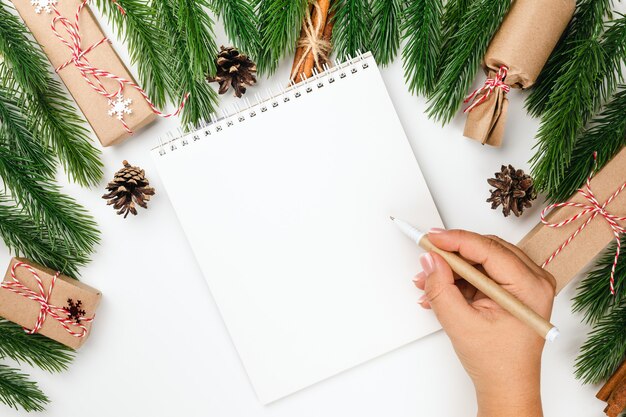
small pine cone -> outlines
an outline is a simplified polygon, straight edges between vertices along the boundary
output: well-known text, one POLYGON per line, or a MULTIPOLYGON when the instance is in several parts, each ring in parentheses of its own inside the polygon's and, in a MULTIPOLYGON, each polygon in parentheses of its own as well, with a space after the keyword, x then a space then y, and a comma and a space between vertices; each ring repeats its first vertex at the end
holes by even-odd
POLYGON ((219 90, 219 94, 223 94, 227 92, 231 84, 233 88, 235 96, 241 98, 246 91, 246 87, 256 84, 256 78, 255 74, 257 70, 256 64, 250 60, 248 56, 239 52, 236 48, 221 46, 219 55, 216 60, 217 71, 216 76, 206 78, 210 82, 218 82, 220 86, 219 90))
POLYGON ((502 165, 500 172, 495 173, 495 178, 491 178, 486 181, 495 189, 490 190, 492 196, 485 201, 492 203, 490 208, 495 209, 502 204, 502 211, 505 217, 509 216, 511 211, 518 217, 522 215, 525 208, 531 208, 533 199, 536 199, 537 195, 534 185, 533 179, 522 170, 517 170, 511 165, 506 166, 502 165))
POLYGON ((114 209, 118 210, 116 214, 120 215, 124 214, 125 219, 129 212, 136 216, 137 212, 135 204, 147 209, 147 201, 149 201, 151 196, 155 194, 154 188, 150 187, 148 179, 145 176, 145 172, 142 168, 131 166, 125 159, 123 162, 124 168, 117 171, 112 181, 108 184, 106 188, 109 192, 101 197, 108 200, 107 205, 113 205, 114 209))

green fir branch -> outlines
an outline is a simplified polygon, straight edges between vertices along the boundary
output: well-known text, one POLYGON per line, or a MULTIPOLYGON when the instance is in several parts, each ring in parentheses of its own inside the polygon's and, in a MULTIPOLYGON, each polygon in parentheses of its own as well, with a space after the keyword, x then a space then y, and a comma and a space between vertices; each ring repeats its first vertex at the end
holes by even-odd
POLYGON ((46 396, 39 388, 36 383, 28 379, 28 376, 13 368, 0 364, 0 401, 10 407, 16 409, 21 408, 27 412, 36 411, 44 411, 44 406, 50 402, 46 396))
POLYGON ((369 0, 336 0, 332 7, 335 13, 332 40, 334 50, 339 60, 344 60, 350 57, 354 57, 371 49, 370 39, 370 33, 372 26, 372 19, 369 0))
POLYGON ((58 236, 51 240, 48 233, 43 225, 35 223, 23 210, 16 206, 8 196, 0 195, 0 236, 9 250, 16 256, 22 256, 40 264, 62 272, 66 275, 76 278, 80 267, 86 264, 88 260, 86 256, 82 255, 75 251, 67 250, 70 245, 65 242, 59 242, 58 236))
POLYGON ((430 118, 447 123, 454 117, 471 85, 491 39, 500 25, 510 6, 510 0, 495 1, 489 0, 474 0, 464 16, 463 21, 456 34, 450 41, 448 58, 443 62, 443 70, 430 98, 427 111, 430 118))
MULTIPOLYGON (((573 312, 583 312, 585 322, 592 324, 596 323, 604 316, 609 313, 615 305, 619 305, 622 301, 626 301, 626 257, 620 255, 615 273, 615 296, 610 293, 609 281, 611 272, 615 257, 616 245, 615 242, 609 246, 604 254, 598 261, 594 270, 591 271, 580 284, 578 288, 577 294, 574 298, 573 312)), ((626 247, 626 236, 621 236, 621 243, 622 247, 626 247)))
POLYGON ((204 78, 208 75, 214 73, 216 50, 215 43, 208 39, 212 31, 211 26, 204 26, 210 21, 201 7, 201 3, 196 3, 192 0, 165 0, 155 2, 158 24, 165 29, 168 34, 170 41, 168 52, 170 59, 168 64, 173 74, 171 83, 168 87, 173 96, 180 100, 186 93, 190 94, 182 114, 182 123, 188 129, 209 117, 215 110, 217 103, 217 94, 204 78), (187 30, 183 25, 191 25, 192 29, 187 30), (207 49, 203 50, 199 45, 204 45, 207 49), (190 6, 190 10, 181 10, 190 6), (195 65, 188 65, 193 61, 195 65), (205 32, 200 35, 198 31, 205 32))
POLYGON ((626 144, 626 85, 622 85, 620 90, 604 108, 597 118, 593 120, 590 127, 578 138, 567 168, 565 174, 558 187, 546 189, 548 198, 551 202, 566 201, 579 188, 583 185, 586 179, 594 168, 593 153, 597 151, 597 165, 600 169, 613 158, 626 144))
POLYGON ((399 48, 402 28, 403 8, 403 2, 400 0, 378 0, 373 2, 372 7, 372 20, 373 26, 371 38, 371 50, 374 57, 379 65, 384 67, 391 63, 395 58, 399 48))
POLYGON ((614 0, 580 0, 573 18, 568 28, 545 65, 525 102, 525 106, 529 114, 535 117, 541 116, 546 109, 550 96, 559 82, 563 65, 572 59, 577 45, 582 41, 597 37, 603 30, 605 17, 610 14, 614 0))
POLYGON ((132 64, 137 66, 140 83, 154 104, 158 107, 165 107, 168 95, 168 78, 170 74, 170 69, 167 64, 168 58, 168 49, 162 46, 168 44, 167 33, 156 22, 154 7, 147 0, 117 0, 118 4, 125 10, 125 16, 121 13, 116 4, 110 0, 97 0, 96 5, 114 26, 120 39, 128 48, 132 64))
MULTIPOLYGON (((10 190, 13 197, 32 217, 32 221, 38 225, 43 225, 47 233, 47 237, 54 247, 65 244, 67 252, 76 253, 76 256, 86 260, 93 251, 95 246, 99 241, 99 234, 96 223, 83 207, 70 197, 61 193, 60 188, 49 179, 37 172, 37 165, 33 165, 30 161, 14 156, 5 146, 0 146, 0 174, 5 186, 10 190)), ((0 137, 0 143, 6 139, 0 137)))
POLYGON ((261 39, 261 49, 257 59, 257 65, 259 73, 269 75, 275 72, 279 61, 283 56, 291 54, 295 51, 296 43, 299 37, 303 19, 308 6, 308 0, 258 0, 257 11, 259 18, 259 28, 261 39))
POLYGON ((3 319, 0 319, 0 358, 8 358, 20 363, 24 363, 31 366, 37 367, 51 373, 60 372, 67 369, 73 358, 74 354, 73 350, 53 340, 39 334, 30 335, 25 332, 22 327, 3 319))
POLYGON ((411 92, 425 95, 431 93, 434 87, 438 73, 438 61, 441 45, 441 21, 443 10, 442 0, 412 0, 405 12, 403 29, 406 42, 403 52, 405 78, 411 92))
MULTIPOLYGON (((37 168, 42 174, 50 177, 54 176, 56 169, 55 162, 49 148, 45 146, 32 135, 27 126, 28 122, 25 116, 23 115, 19 105, 20 95, 18 91, 12 90, 10 86, 0 85, 0 137, 4 139, 2 145, 7 147, 8 150, 16 155, 32 161, 36 161, 37 168)), ((4 63, 0 63, 1 68, 4 63)))
POLYGON ((626 59, 626 16, 614 21, 604 34, 602 39, 595 38, 579 42, 574 49, 572 59, 564 64, 561 75, 548 101, 537 136, 537 150, 531 161, 536 186, 539 191, 557 190, 564 177, 579 135, 603 102, 612 94, 621 78, 620 66, 626 59))
POLYGON ((620 304, 615 305, 610 312, 599 320, 589 335, 587 340, 583 345, 575 364, 575 375, 585 383, 598 383, 609 378, 625 358, 626 354, 626 311, 626 301, 622 300, 620 304))
POLYGON ((49 63, 37 45, 29 40, 26 28, 4 3, 0 3, 0 54, 6 67, 0 74, 0 84, 7 86, 15 82, 23 94, 24 105, 22 107, 28 115, 29 127, 44 144, 52 148, 62 164, 69 177, 83 186, 97 184, 102 176, 102 164, 100 160, 100 151, 92 145, 82 120, 59 84, 49 73, 49 63))
POLYGON ((259 20, 255 12, 255 7, 250 0, 212 0, 212 8, 217 16, 222 19, 226 33, 238 50, 248 55, 255 61, 258 57, 260 46, 259 20))
POLYGON ((444 10, 442 18, 441 28, 442 36, 441 34, 442 42, 439 60, 440 67, 450 58, 449 54, 450 48, 457 33, 464 22, 465 14, 468 10, 473 0, 448 0, 445 4, 444 10))

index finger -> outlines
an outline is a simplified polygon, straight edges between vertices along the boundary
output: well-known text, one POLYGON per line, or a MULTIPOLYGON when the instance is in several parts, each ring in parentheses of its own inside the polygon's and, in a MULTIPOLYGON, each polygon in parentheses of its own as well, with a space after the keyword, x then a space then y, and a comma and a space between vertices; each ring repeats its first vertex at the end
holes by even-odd
POLYGON ((531 281, 536 278, 532 270, 514 253, 496 240, 479 234, 463 230, 445 230, 443 231, 429 232, 428 237, 431 242, 440 249, 452 252, 457 252, 467 260, 476 262, 482 265, 487 273, 492 279, 500 284, 518 284, 531 281))

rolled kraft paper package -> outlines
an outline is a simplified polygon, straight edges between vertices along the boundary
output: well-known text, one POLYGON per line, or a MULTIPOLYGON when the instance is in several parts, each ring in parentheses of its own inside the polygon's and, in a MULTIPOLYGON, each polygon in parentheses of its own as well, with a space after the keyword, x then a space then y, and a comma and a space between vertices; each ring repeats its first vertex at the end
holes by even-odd
MULTIPOLYGON (((48 313, 38 333, 74 349, 78 348, 84 344, 91 331, 92 320, 102 297, 100 291, 76 280, 60 274, 57 278, 51 292, 49 292, 50 285, 57 272, 22 258, 12 258, 2 284, 15 283, 12 276, 13 267, 20 262, 28 265, 33 268, 41 280, 46 297, 49 291, 48 305, 69 309, 59 314, 63 318, 79 319, 79 325, 73 321, 68 327, 72 332, 80 334, 84 330, 79 326, 84 326, 85 335, 81 338, 71 334, 61 323, 48 313), (75 306, 74 316, 68 317, 71 305, 75 306)), ((0 316, 27 329, 33 329, 37 322, 42 306, 39 302, 28 298, 22 294, 15 293, 3 285, 0 289, 0 316)), ((41 292, 35 277, 27 267, 20 266, 15 269, 15 276, 19 283, 39 296, 41 292)))
MULTIPOLYGON (((554 276, 557 282, 557 292, 561 290, 616 238, 613 231, 606 219, 599 214, 587 225, 585 229, 568 244, 545 268, 549 272, 554 276)), ((552 228, 540 223, 529 232, 517 245, 537 264, 542 265, 592 214, 588 214, 565 226, 558 228, 552 228)), ((591 179, 591 189, 598 201, 601 205, 626 182, 626 148, 624 148, 600 171, 591 179)), ((558 223, 581 212, 582 208, 570 207, 561 207, 548 214, 546 220, 551 223, 558 223)), ((620 193, 605 207, 608 213, 618 216, 626 216, 626 190, 620 193)), ((590 205, 589 201, 578 192, 567 201, 590 205)), ((606 276, 606 290, 608 296, 610 286, 609 281, 611 276, 606 276)), ((624 252, 619 256, 626 256, 624 252)), ((624 226, 623 221, 619 224, 624 226)))
MULTIPOLYGON (((482 65, 491 80, 503 65, 509 69, 503 83, 513 88, 527 89, 533 85, 572 17, 575 9, 575 0, 514 0, 512 6, 499 29, 491 41, 484 58, 482 65)), ((501 146, 509 102, 501 88, 495 88, 482 104, 477 105, 469 112, 464 131, 464 136, 492 146, 501 146)), ((475 99, 480 99, 484 92, 475 99)))
MULTIPOLYGON (((119 143, 130 136, 120 121, 114 116, 108 115, 111 107, 107 98, 94 90, 83 77, 75 65, 71 64, 59 71, 59 75, 68 89, 103 146, 109 146, 119 143)), ((41 9, 39 14, 29 0, 12 0, 15 7, 39 44, 55 69, 64 64, 72 58, 72 51, 56 37, 51 27, 52 21, 56 15, 53 10, 50 14, 41 9)), ((132 76, 109 42, 104 42, 85 55, 90 64, 97 68, 111 73, 128 80, 134 81, 132 76)), ((123 97, 132 101, 130 105, 132 113, 123 115, 124 119, 131 131, 135 132, 153 121, 156 116, 141 94, 133 88, 126 86, 123 92, 123 97)), ((82 48, 86 49, 103 39, 105 35, 88 6, 80 12, 79 22, 82 48)), ((72 23, 75 21, 75 14, 82 0, 61 0, 56 5, 57 11, 72 23)), ((108 92, 115 93, 119 87, 119 83, 111 79, 101 78, 102 83, 108 92)), ((61 23, 57 23, 56 27, 59 34, 69 41, 69 35, 61 23)))

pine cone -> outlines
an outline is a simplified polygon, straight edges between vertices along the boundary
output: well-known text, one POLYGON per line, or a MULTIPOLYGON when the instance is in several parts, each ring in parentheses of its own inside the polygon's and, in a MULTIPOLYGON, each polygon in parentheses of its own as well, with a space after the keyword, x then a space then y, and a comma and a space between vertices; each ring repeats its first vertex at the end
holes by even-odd
POLYGON ((533 179, 522 170, 517 170, 511 165, 506 166, 502 165, 501 172, 495 173, 495 178, 488 179, 487 182, 496 189, 490 190, 492 196, 486 201, 491 203, 491 208, 495 209, 502 204, 502 211, 505 217, 509 216, 511 211, 518 217, 522 215, 525 208, 531 208, 533 200, 537 197, 533 179))
POLYGON ((217 72, 215 77, 207 77, 208 82, 218 82, 220 86, 219 90, 219 94, 223 94, 227 92, 229 88, 229 83, 233 87, 235 96, 240 98, 246 91, 246 86, 251 86, 257 83, 255 74, 257 70, 256 64, 249 59, 245 54, 241 54, 235 47, 227 47, 221 46, 220 52, 216 60, 217 72))
POLYGON ((110 192, 102 196, 103 199, 108 199, 107 205, 112 205, 117 211, 118 215, 124 214, 125 219, 130 211, 134 216, 138 213, 135 204, 147 209, 147 201, 149 201, 151 196, 155 194, 155 189, 149 186, 149 182, 145 175, 145 170, 132 166, 125 160, 123 162, 124 168, 117 171, 113 179, 105 188, 110 192))

